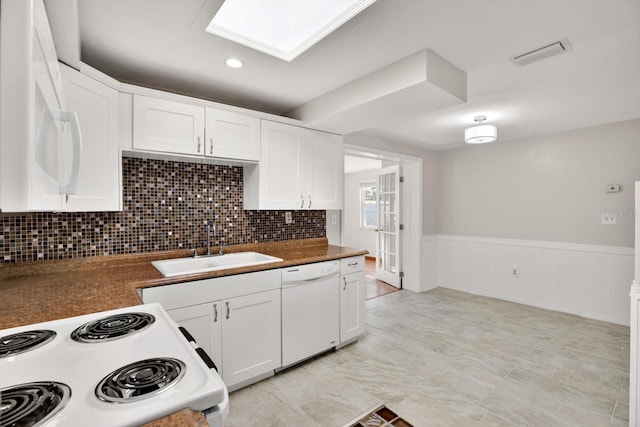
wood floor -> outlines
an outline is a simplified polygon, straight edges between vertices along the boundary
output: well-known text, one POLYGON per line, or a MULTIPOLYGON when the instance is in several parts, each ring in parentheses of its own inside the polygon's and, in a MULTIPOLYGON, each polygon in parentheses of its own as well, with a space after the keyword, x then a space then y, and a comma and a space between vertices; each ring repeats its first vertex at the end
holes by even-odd
POLYGON ((229 415, 226 426, 341 426, 372 407, 382 403, 416 426, 628 426, 629 348, 629 328, 575 316, 439 288, 425 293, 396 292, 367 301, 367 334, 357 342, 231 394, 229 415))
POLYGON ((365 265, 366 298, 367 300, 398 291, 399 289, 385 282, 376 279, 375 274, 375 259, 367 258, 365 265))

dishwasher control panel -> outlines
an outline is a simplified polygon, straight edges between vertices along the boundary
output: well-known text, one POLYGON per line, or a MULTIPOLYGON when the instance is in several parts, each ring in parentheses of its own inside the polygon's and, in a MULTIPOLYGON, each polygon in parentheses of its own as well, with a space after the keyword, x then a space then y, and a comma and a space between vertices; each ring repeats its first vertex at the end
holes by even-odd
POLYGON ((308 264, 291 267, 282 269, 282 281, 283 285, 293 283, 310 281, 340 274, 340 263, 338 259, 334 261, 331 261, 308 264))

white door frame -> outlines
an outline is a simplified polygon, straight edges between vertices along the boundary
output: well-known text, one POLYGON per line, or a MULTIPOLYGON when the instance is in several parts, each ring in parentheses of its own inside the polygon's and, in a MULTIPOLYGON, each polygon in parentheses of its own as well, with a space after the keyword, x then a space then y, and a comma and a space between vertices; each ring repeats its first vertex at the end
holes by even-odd
MULTIPOLYGON (((404 179, 401 203, 401 220, 405 227, 401 238, 402 254, 402 270, 404 274, 403 285, 404 289, 418 292, 422 291, 421 268, 422 200, 423 162, 422 158, 358 145, 344 144, 344 154, 349 155, 399 162, 404 179)), ((341 221, 341 244, 343 244, 345 220, 341 221)))

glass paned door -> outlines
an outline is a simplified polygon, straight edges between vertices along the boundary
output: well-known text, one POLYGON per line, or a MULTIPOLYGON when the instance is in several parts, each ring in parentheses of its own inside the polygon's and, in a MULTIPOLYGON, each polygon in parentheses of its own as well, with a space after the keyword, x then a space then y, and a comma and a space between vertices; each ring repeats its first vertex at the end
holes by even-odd
POLYGON ((400 226, 399 197, 400 193, 399 182, 399 165, 380 169, 378 176, 377 207, 377 229, 376 252, 376 278, 400 288, 400 226))

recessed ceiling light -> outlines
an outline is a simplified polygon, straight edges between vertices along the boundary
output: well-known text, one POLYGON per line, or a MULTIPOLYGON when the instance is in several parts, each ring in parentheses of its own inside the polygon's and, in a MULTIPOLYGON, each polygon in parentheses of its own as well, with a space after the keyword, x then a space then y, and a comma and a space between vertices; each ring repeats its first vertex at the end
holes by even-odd
POLYGON ((243 62, 238 59, 234 58, 230 58, 225 61, 226 65, 232 68, 239 68, 243 67, 243 62))
POLYGON ((206 31, 287 61, 292 60, 376 1, 374 0, 333 0, 329 1, 309 0, 226 0, 222 5, 206 29, 206 31))

